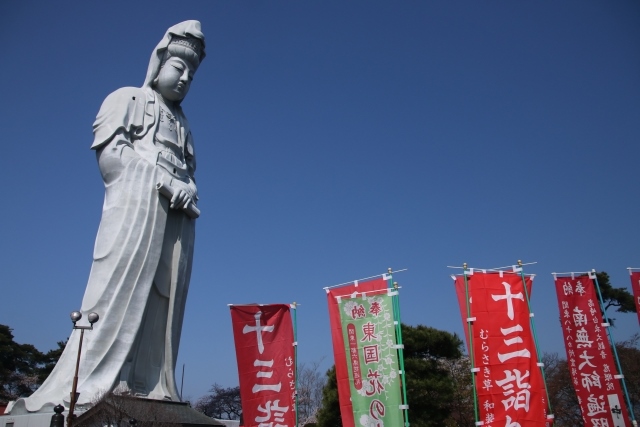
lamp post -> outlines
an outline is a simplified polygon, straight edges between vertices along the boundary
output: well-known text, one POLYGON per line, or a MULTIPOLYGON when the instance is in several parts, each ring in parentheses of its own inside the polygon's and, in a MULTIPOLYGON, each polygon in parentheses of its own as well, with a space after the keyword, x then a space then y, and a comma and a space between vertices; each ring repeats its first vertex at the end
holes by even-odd
POLYGON ((79 366, 82 348, 83 338, 85 330, 92 330, 94 325, 99 319, 99 315, 94 312, 89 313, 88 318, 90 325, 88 326, 79 326, 75 324, 82 318, 82 313, 78 311, 75 311, 70 314, 71 321, 73 322, 73 329, 78 329, 81 331, 76 365, 71 394, 70 395, 71 398, 69 408, 69 412, 67 418, 67 427, 72 427, 75 405, 76 402, 79 396, 77 389, 79 366))

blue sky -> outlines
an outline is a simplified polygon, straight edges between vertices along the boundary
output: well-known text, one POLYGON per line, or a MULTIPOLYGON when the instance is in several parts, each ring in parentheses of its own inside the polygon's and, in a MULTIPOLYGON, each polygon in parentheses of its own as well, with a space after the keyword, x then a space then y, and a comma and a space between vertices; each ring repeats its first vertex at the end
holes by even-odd
MULTIPOLYGON (((1 126, 5 148, 1 252, 3 277, 0 322, 14 328, 15 339, 47 351, 70 334, 69 312, 79 308, 87 279, 104 193, 91 145, 91 126, 103 99, 118 87, 142 85, 151 51, 169 26, 187 19, 199 19, 207 39, 207 54, 183 106, 195 136, 201 216, 197 225, 196 253, 177 371, 185 364, 184 396, 195 401, 215 382, 231 387, 238 384, 228 303, 298 302, 299 352, 301 363, 323 359, 323 370, 333 363, 324 287, 384 272, 389 267, 409 270, 395 276, 401 287, 402 319, 410 325, 423 324, 464 335, 448 265, 491 268, 523 262, 538 262, 524 270, 535 275, 532 301, 542 351, 564 353, 551 272, 605 270, 616 286, 630 288, 627 267, 640 267, 637 164, 640 132, 640 5, 634 1, 401 1, 218 1, 3 2, 0 8, 0 34, 3 40, 1 126)), ((618 341, 640 331, 635 314, 613 314, 619 320, 613 334, 618 341)))

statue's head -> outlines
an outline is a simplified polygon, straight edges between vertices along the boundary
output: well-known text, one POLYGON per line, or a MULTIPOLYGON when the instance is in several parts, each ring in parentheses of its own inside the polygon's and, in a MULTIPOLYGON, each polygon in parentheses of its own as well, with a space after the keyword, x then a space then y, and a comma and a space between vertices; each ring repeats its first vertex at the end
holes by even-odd
POLYGON ((145 82, 145 86, 151 87, 162 95, 166 100, 178 103, 186 96, 193 76, 205 55, 204 36, 200 29, 200 23, 196 21, 185 21, 170 28, 152 54, 145 82))
POLYGON ((164 60, 165 61, 172 57, 178 57, 188 62, 196 70, 204 56, 204 44, 203 40, 190 35, 184 36, 172 35, 171 39, 165 51, 164 60))

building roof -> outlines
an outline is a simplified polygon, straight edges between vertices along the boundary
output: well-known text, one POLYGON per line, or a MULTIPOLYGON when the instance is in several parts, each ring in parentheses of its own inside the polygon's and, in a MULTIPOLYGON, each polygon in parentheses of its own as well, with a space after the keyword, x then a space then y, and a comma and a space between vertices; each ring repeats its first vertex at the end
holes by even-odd
POLYGON ((138 427, 142 427, 146 425, 185 426, 223 426, 223 424, 190 407, 189 403, 156 400, 120 395, 109 395, 77 418, 74 424, 78 427, 88 427, 96 425, 129 425, 129 419, 135 419, 138 427))

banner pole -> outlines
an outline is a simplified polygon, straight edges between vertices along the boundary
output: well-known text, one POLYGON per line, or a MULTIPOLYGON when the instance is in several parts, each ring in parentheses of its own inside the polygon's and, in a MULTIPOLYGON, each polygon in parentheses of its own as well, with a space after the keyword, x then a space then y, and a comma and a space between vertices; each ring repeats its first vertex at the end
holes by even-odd
POLYGON ((526 284, 526 279, 523 270, 523 264, 521 260, 518 260, 518 266, 520 271, 520 275, 525 293, 526 301, 530 316, 530 325, 533 335, 534 340, 534 344, 536 351, 536 355, 538 363, 539 368, 540 368, 544 384, 547 403, 549 413, 547 414, 547 418, 553 414, 547 385, 546 380, 546 376, 545 372, 544 365, 541 360, 539 348, 538 338, 534 319, 533 314, 531 310, 531 306, 529 294, 526 284))
POLYGON ((624 377, 619 360, 612 333, 610 329, 610 324, 604 307, 604 303, 598 281, 595 268, 589 274, 589 276, 594 282, 598 295, 600 306, 606 326, 607 336, 615 358, 619 375, 621 376, 620 381, 623 387, 625 398, 632 422, 635 424, 635 418, 633 408, 631 404, 624 377))
POLYGON ((294 348, 294 368, 295 390, 295 426, 297 427, 299 423, 298 392, 298 363, 297 328, 297 303, 294 301, 290 306, 292 309, 293 318, 294 348))
POLYGON ((474 404, 474 413, 476 425, 480 421, 479 418, 476 383, 476 372, 473 341, 473 335, 470 304, 469 297, 469 286, 467 273, 468 273, 467 263, 463 263, 463 272, 465 284, 466 305, 467 313, 467 322, 469 345, 469 349, 471 365, 471 371, 473 388, 474 404))
POLYGON ((388 287, 396 292, 392 297, 392 303, 394 315, 394 320, 398 345, 398 353, 399 365, 401 372, 402 393, 403 401, 403 416, 405 423, 405 427, 409 427, 408 408, 406 385, 406 373, 404 363, 403 347, 400 314, 398 289, 398 285, 395 281, 393 283, 392 270, 390 267, 388 270, 388 287))

